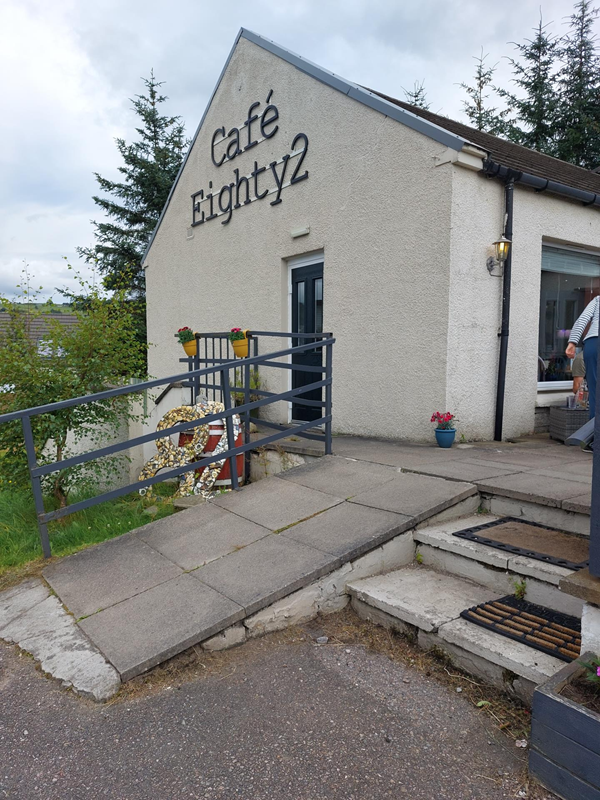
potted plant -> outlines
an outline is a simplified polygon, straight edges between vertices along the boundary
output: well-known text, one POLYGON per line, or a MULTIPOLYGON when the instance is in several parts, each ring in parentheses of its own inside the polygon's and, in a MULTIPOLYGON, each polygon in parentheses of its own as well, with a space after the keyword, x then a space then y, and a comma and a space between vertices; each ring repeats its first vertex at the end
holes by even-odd
POLYGON ((195 334, 188 326, 181 328, 174 335, 182 345, 186 353, 190 357, 196 356, 196 345, 195 334))
POLYGON ((233 347, 235 355, 239 358, 244 358, 248 356, 249 350, 249 344, 247 336, 247 330, 243 330, 237 326, 231 329, 228 337, 233 347))
POLYGON ((445 448, 450 448, 455 440, 456 430, 453 426, 454 415, 449 412, 441 413, 435 411, 431 418, 431 422, 438 423, 435 432, 436 439, 438 446, 445 448))
POLYGON ((565 800, 578 800, 600 796, 600 660, 593 653, 587 653, 570 663, 535 689, 533 697, 531 743, 529 762, 529 773, 546 788, 565 800))

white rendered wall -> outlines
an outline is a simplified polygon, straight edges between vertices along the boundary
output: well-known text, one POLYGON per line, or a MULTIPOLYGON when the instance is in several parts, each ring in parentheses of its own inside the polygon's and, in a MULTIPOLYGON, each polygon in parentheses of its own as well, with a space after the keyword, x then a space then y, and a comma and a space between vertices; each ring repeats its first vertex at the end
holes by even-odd
MULTIPOLYGON (((447 408, 456 412, 460 420, 459 429, 469 439, 493 439, 499 342, 498 335, 501 317, 502 279, 489 276, 485 264, 492 242, 503 232, 504 186, 500 181, 490 180, 477 173, 453 165, 452 229, 448 376, 447 408)), ((563 244, 591 249, 600 249, 600 212, 551 195, 539 194, 516 185, 514 195, 514 221, 510 319, 503 438, 509 438, 533 432, 537 393, 537 369, 542 243, 563 244)), ((541 404, 547 404, 541 392, 541 404)))
MULTIPOLYGON (((314 251, 324 250, 324 329, 334 331, 334 428, 339 432, 417 439, 431 439, 430 414, 446 404, 446 356, 452 167, 435 167, 434 159, 446 149, 430 139, 331 89, 248 41, 241 38, 211 107, 147 259, 148 326, 150 371, 156 377, 175 373, 182 352, 172 333, 185 324, 199 331, 226 330, 235 325, 256 330, 289 330, 286 259, 314 251), (309 137, 309 150, 303 167, 309 170, 309 179, 283 189, 281 205, 271 206, 269 197, 235 210, 227 226, 218 218, 195 228, 193 239, 185 238, 191 219, 191 194, 213 182, 217 188, 232 180, 235 166, 243 176, 252 172, 255 158, 263 166, 289 152, 293 137, 301 131, 309 137), (215 128, 241 126, 253 101, 264 102, 270 89, 279 112, 279 133, 217 169, 210 161, 210 141, 215 128), (293 240, 290 231, 310 225, 310 235, 293 240)), ((271 370, 267 376, 269 390, 283 388, 287 375, 271 370)))

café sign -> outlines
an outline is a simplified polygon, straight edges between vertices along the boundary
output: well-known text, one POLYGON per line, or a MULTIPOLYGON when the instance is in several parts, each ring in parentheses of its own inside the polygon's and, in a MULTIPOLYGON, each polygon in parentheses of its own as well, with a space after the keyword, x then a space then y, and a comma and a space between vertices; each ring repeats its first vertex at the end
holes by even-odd
MULTIPOLYGON (((217 189, 213 187, 213 181, 209 181, 207 190, 202 189, 192 194, 192 227, 197 226, 222 216, 221 225, 229 224, 234 211, 254 201, 273 195, 270 205, 274 206, 282 202, 281 194, 284 187, 298 183, 308 178, 308 170, 301 171, 308 148, 308 137, 303 133, 297 133, 291 142, 290 151, 276 161, 259 166, 259 162, 255 159, 253 171, 246 175, 241 175, 238 168, 234 167, 230 180, 217 189)), ((225 126, 218 127, 212 135, 210 153, 213 164, 219 168, 228 165, 245 152, 274 137, 279 131, 279 112, 277 106, 271 102, 273 94, 271 89, 261 112, 261 101, 255 101, 250 106, 244 123, 227 131, 225 126)))

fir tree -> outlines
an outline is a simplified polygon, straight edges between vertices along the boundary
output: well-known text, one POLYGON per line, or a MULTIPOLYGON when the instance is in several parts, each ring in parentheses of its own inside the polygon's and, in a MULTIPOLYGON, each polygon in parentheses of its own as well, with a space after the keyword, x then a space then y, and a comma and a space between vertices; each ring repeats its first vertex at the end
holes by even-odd
POLYGON ((139 299, 145 296, 145 282, 141 261, 150 236, 155 227, 182 162, 188 143, 185 138, 184 127, 180 117, 161 115, 159 106, 168 99, 159 93, 162 83, 157 82, 152 71, 149 79, 143 79, 147 92, 132 99, 132 106, 140 120, 140 127, 135 128, 140 138, 130 144, 118 137, 115 141, 123 163, 118 169, 122 176, 122 181, 113 181, 94 173, 101 190, 110 197, 93 196, 93 200, 111 221, 94 222, 96 244, 87 248, 78 248, 78 252, 86 261, 95 263, 108 289, 127 288, 131 297, 139 299))
POLYGON ((426 92, 424 88, 424 81, 421 82, 415 81, 412 90, 407 90, 402 87, 407 101, 409 104, 427 110, 430 108, 430 103, 427 102, 426 92))
POLYGON ((569 30, 561 44, 562 69, 559 74, 559 109, 557 153, 559 158, 589 169, 600 166, 600 56, 596 36, 593 32, 593 25, 599 13, 598 8, 592 8, 590 0, 580 0, 575 4, 573 13, 569 19, 569 30))
POLYGON ((463 109, 470 122, 479 130, 496 135, 500 135, 506 131, 507 123, 505 119, 508 111, 486 106, 486 102, 489 97, 489 90, 494 88, 492 84, 494 74, 496 69, 496 65, 490 67, 486 66, 485 61, 488 55, 483 55, 483 48, 479 57, 474 57, 477 63, 474 79, 474 85, 470 86, 464 83, 460 84, 461 88, 467 93, 468 99, 463 101, 463 109))
POLYGON ((514 116, 514 120, 509 123, 506 129, 507 138, 520 144, 547 154, 556 155, 556 132, 558 101, 555 88, 556 65, 559 43, 556 38, 549 34, 541 16, 534 37, 521 44, 513 43, 519 53, 519 60, 509 59, 513 69, 513 83, 524 93, 520 97, 504 89, 498 88, 497 93, 506 100, 514 116))

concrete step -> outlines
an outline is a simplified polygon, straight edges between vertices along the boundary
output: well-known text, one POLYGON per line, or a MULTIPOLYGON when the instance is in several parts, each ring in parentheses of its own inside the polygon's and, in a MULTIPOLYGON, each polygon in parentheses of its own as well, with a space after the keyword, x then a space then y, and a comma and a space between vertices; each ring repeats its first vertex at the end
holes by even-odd
POLYGON ((527 646, 487 630, 460 618, 461 611, 476 604, 500 598, 503 594, 475 582, 439 572, 424 566, 412 565, 387 574, 347 583, 353 607, 362 618, 401 632, 426 649, 437 648, 442 650, 460 667, 530 704, 534 687, 563 667, 565 662, 527 646))
POLYGON ((572 574, 571 570, 524 556, 511 554, 505 551, 453 536, 455 532, 493 521, 499 518, 492 515, 477 515, 417 528, 413 535, 419 560, 424 565, 474 581, 501 595, 514 594, 518 584, 526 589, 525 600, 580 618, 582 613, 583 601, 566 594, 559 589, 560 580, 572 574))

